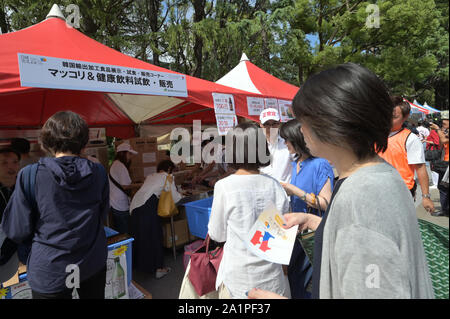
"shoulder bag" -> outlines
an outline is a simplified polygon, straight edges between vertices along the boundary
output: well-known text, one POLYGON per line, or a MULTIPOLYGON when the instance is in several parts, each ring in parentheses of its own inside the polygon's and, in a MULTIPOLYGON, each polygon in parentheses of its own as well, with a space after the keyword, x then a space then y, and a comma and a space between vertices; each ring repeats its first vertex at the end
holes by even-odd
POLYGON ((202 296, 216 290, 215 287, 217 274, 223 254, 223 247, 214 243, 214 242, 210 240, 209 234, 207 234, 202 246, 190 254, 190 267, 188 277, 198 296, 202 296))
POLYGON ((159 199, 158 205, 157 212, 160 217, 170 217, 175 215, 178 214, 178 210, 173 199, 173 198, 171 190, 172 176, 168 175, 165 182, 164 186, 159 199), (168 190, 166 190, 167 185, 168 183, 168 190))

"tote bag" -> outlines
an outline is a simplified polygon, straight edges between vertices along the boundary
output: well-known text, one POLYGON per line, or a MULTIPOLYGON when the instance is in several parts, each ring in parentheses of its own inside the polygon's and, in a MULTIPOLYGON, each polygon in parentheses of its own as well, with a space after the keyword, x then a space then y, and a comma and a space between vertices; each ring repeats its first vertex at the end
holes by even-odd
POLYGON ((157 212, 160 217, 170 217, 175 215, 178 214, 178 210, 173 199, 171 191, 172 176, 168 175, 165 182, 164 186, 159 199, 157 212), (166 188, 167 185, 169 181, 169 187, 167 191, 166 188))
POLYGON ((188 277, 198 296, 202 296, 216 290, 215 286, 217 274, 223 254, 223 247, 219 246, 213 247, 208 234, 203 244, 203 245, 195 251, 191 253, 190 266, 188 277))

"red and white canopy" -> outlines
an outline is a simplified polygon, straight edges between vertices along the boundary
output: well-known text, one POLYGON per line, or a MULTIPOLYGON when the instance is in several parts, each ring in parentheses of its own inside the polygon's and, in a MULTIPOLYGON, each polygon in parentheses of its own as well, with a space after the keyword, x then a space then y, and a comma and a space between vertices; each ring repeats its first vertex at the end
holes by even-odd
POLYGON ((260 95, 271 96, 281 99, 292 100, 300 88, 283 81, 275 77, 261 69, 249 61, 248 57, 243 53, 239 64, 215 83, 258 94, 260 95))
POLYGON ((126 138, 134 135, 134 125, 141 123, 169 124, 180 123, 192 123, 192 119, 201 119, 204 123, 215 124, 214 103, 212 93, 232 94, 234 99, 236 115, 248 117, 246 97, 253 94, 186 75, 187 97, 179 97, 156 95, 144 95, 109 92, 99 92, 84 90, 59 89, 44 87, 22 87, 21 82, 18 57, 19 53, 95 63, 159 72, 181 74, 136 59, 110 48, 88 37, 66 24, 61 12, 56 5, 56 14, 49 14, 46 20, 27 28, 14 32, 0 35, 0 128, 39 128, 55 112, 63 110, 71 110, 83 116, 91 127, 106 127, 107 135, 126 138))

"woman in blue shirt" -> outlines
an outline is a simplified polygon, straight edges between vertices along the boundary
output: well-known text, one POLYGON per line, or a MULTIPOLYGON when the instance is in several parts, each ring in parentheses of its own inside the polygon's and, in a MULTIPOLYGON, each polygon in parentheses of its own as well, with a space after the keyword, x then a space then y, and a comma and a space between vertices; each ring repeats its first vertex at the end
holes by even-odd
MULTIPOLYGON (((280 134, 294 158, 292 165, 291 183, 281 183, 288 195, 291 195, 291 210, 294 212, 308 212, 320 216, 322 212, 326 211, 333 190, 334 176, 333 170, 328 161, 322 158, 317 158, 311 155, 305 143, 300 124, 297 120, 293 120, 284 123, 280 129, 280 134)), ((312 267, 310 262, 299 242, 296 241, 290 263, 288 267, 288 276, 291 287, 291 293, 293 298, 309 298, 310 294, 305 290, 312 277, 312 267)))

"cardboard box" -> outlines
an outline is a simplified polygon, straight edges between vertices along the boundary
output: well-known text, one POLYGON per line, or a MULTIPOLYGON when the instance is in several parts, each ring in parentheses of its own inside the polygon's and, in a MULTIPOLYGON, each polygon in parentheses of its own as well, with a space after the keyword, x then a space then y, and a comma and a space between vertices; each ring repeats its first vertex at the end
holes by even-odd
MULTIPOLYGON (((190 241, 190 237, 188 225, 186 219, 181 219, 179 220, 174 220, 175 243, 175 246, 184 245, 190 241)), ((163 246, 166 248, 172 248, 172 237, 170 219, 168 222, 163 224, 163 246)))
POLYGON ((156 164, 149 164, 151 165, 134 166, 130 166, 129 170, 130 176, 131 179, 133 183, 139 183, 144 181, 147 176, 151 174, 156 173, 156 168, 157 168, 156 164))
POLYGON ((108 148, 107 146, 104 146, 100 147, 88 147, 84 149, 84 154, 94 157, 98 160, 99 160, 102 165, 107 169, 108 167, 108 148))

